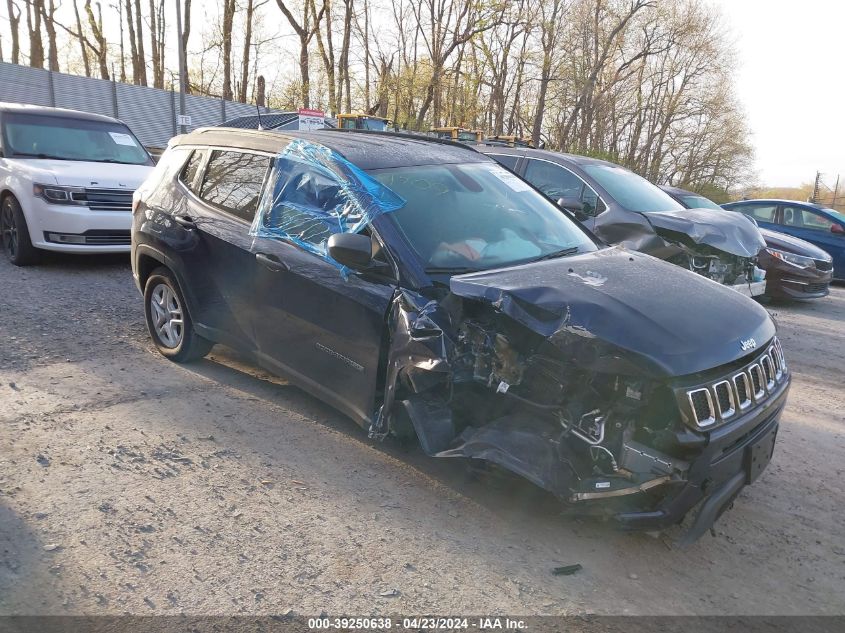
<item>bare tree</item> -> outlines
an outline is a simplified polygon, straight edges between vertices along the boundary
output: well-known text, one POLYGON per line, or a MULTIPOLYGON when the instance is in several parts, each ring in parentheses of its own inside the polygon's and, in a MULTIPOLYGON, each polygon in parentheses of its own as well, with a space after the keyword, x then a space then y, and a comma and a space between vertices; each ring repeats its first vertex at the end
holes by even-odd
POLYGON ((48 4, 41 0, 38 6, 42 17, 48 40, 48 66, 51 71, 59 71, 58 51, 55 15, 56 9, 54 0, 48 0, 48 4))
POLYGON ((277 4, 300 40, 300 47, 299 62, 301 79, 300 96, 302 107, 306 108, 310 107, 310 89, 309 44, 317 29, 324 14, 324 7, 314 18, 312 24, 308 6, 304 7, 301 20, 297 20, 284 0, 276 0, 277 4))
POLYGON ((552 70, 553 57, 559 43, 559 34, 562 28, 561 23, 562 14, 565 8, 562 0, 544 0, 540 2, 539 9, 540 36, 542 51, 542 59, 537 98, 532 129, 532 141, 535 146, 539 146, 542 130, 543 119, 546 107, 546 98, 552 70))
MULTIPOLYGON (((184 0, 184 5, 182 21, 182 31, 179 44, 182 49, 182 59, 186 61, 187 57, 188 42, 191 30, 191 0, 184 0)), ((186 77, 185 86, 186 93, 191 94, 191 84, 188 77, 186 77)))
POLYGON ((231 35, 233 31, 234 17, 236 9, 236 5, 235 0, 223 0, 222 42, 221 50, 223 69, 223 86, 222 95, 223 99, 229 100, 233 100, 232 75, 232 39, 231 35))
POLYGON ((153 77, 153 86, 157 88, 164 88, 164 76, 165 72, 164 59, 164 39, 165 25, 164 4, 162 0, 156 5, 155 0, 149 0, 149 13, 150 19, 149 24, 153 77))
POLYGON ((11 63, 18 64, 20 60, 20 51, 19 32, 21 15, 21 11, 14 0, 7 0, 7 5, 12 44, 11 55, 11 63))
POLYGON ((446 61, 459 46, 469 41, 478 34, 500 24, 503 7, 496 5, 489 7, 473 0, 421 0, 418 4, 412 1, 411 8, 418 25, 418 30, 426 45, 431 63, 431 78, 426 89, 425 96, 417 116, 416 127, 421 128, 430 108, 434 105, 433 121, 438 122, 441 106, 441 81, 446 61))
POLYGON ((44 51, 41 34, 41 28, 43 9, 43 0, 26 0, 26 14, 30 48, 29 64, 33 67, 43 68, 44 64, 44 51))
POLYGON ((109 79, 108 58, 108 44, 103 32, 102 12, 100 2, 97 3, 97 13, 96 18, 91 5, 91 0, 86 0, 84 9, 87 15, 88 21, 95 43, 86 40, 87 45, 94 53, 98 61, 100 73, 102 79, 109 79))
POLYGON ((143 27, 140 0, 135 0, 135 23, 136 21, 135 31, 138 73, 136 82, 143 86, 147 86, 146 60, 143 37, 143 27))

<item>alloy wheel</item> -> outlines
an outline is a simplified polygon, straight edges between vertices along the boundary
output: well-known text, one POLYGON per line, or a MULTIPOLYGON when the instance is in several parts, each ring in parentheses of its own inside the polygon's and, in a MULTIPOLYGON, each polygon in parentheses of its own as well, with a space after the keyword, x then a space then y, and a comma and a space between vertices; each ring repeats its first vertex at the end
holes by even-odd
POLYGON ((17 252, 18 244, 18 233, 13 210, 9 204, 4 204, 0 213, 0 238, 3 248, 7 250, 10 257, 14 258, 17 252))
POLYGON ((161 343, 166 347, 173 349, 177 348, 181 343, 184 335, 183 316, 183 309, 177 295, 169 285, 160 282, 151 293, 149 306, 153 327, 161 343))

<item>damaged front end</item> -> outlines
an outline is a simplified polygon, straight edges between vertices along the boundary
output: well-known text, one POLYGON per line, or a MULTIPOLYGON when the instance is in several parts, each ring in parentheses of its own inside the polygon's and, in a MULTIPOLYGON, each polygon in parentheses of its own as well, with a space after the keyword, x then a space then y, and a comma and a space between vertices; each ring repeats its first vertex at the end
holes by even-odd
POLYGON ((617 220, 612 212, 598 218, 595 229, 602 238, 666 260, 735 290, 749 297, 756 297, 765 294, 765 272, 757 266, 757 256, 765 246, 765 242, 756 226, 748 219, 740 214, 709 209, 686 209, 682 211, 666 211, 637 214, 641 221, 636 223, 626 214, 624 223, 617 220))
MULTIPOLYGON (((687 538, 692 541, 708 529, 737 493, 768 462, 789 380, 785 362, 770 321, 757 313, 739 320, 740 329, 765 344, 765 352, 748 354, 737 345, 736 352, 703 354, 699 345, 683 339, 697 326, 693 321, 669 334, 669 320, 685 317, 675 306, 674 316, 655 317, 637 309, 635 294, 650 296, 653 310, 668 308, 642 284, 643 257, 616 248, 604 253, 503 270, 452 277, 448 287, 431 288, 425 295, 400 289, 394 300, 389 325, 392 333, 383 404, 370 435, 415 435, 428 455, 485 460, 523 477, 554 494, 575 512, 611 516, 630 529, 660 530, 680 521, 691 507, 705 501, 687 538), (614 280, 604 273, 626 258, 631 271, 614 280), (754 474, 746 463, 755 450, 754 474), (622 290, 636 279, 640 289, 622 290)), ((703 341, 716 330, 706 325, 698 338, 703 341)), ((703 311, 702 299, 692 299, 690 309, 703 311)), ((719 291, 728 304, 734 293, 719 291)))

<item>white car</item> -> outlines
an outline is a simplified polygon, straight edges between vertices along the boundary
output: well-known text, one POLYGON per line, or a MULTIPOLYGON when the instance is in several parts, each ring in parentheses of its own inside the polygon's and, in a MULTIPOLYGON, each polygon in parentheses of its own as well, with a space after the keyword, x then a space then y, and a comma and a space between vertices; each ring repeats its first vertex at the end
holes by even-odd
POLYGON ((70 110, 17 104, 0 103, 0 241, 10 261, 19 266, 38 261, 39 249, 77 253, 130 252, 130 239, 132 195, 153 169, 154 164, 150 155, 124 123, 109 117, 70 110))

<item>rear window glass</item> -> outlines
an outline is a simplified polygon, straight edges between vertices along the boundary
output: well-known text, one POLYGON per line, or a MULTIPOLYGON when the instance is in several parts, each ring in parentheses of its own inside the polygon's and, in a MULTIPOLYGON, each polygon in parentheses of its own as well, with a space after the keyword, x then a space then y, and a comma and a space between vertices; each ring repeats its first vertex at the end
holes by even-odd
POLYGON ((201 165, 203 157, 203 150, 194 150, 188 162, 180 175, 180 180, 190 189, 196 192, 196 179, 197 173, 201 165))
POLYGON ((269 157, 260 155, 240 152, 214 150, 211 155, 203 180, 200 196, 203 200, 222 208, 243 219, 251 221, 256 212, 266 174, 270 164, 269 157))

